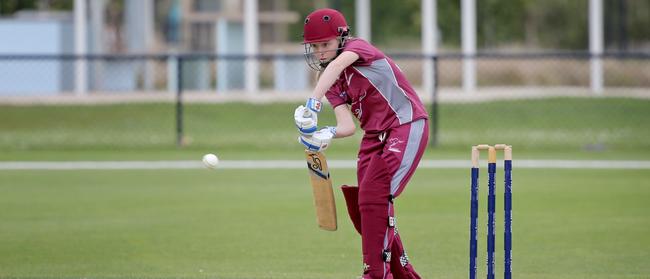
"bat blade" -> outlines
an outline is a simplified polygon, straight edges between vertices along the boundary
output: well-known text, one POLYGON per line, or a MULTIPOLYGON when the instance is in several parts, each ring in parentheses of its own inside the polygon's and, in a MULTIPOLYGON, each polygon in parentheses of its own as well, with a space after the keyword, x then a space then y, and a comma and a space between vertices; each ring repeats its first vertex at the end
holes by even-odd
POLYGON ((317 221, 320 228, 324 230, 333 231, 337 230, 337 222, 336 209, 332 186, 326 159, 324 155, 320 152, 313 152, 305 150, 308 171, 310 175, 310 179, 313 191, 314 203, 316 211, 317 221))

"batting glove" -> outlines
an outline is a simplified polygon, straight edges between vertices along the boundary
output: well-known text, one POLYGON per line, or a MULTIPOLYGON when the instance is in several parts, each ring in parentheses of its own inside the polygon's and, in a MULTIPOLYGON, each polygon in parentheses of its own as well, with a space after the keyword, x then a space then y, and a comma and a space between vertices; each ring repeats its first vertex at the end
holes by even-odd
POLYGON ((336 134, 336 127, 326 127, 316 132, 312 136, 308 136, 302 135, 298 137, 298 142, 304 145, 306 149, 311 151, 318 152, 326 150, 329 146, 332 139, 336 134))
POLYGON ((303 135, 310 135, 314 134, 317 130, 317 114, 311 111, 302 105, 295 109, 294 116, 295 124, 299 131, 303 135))

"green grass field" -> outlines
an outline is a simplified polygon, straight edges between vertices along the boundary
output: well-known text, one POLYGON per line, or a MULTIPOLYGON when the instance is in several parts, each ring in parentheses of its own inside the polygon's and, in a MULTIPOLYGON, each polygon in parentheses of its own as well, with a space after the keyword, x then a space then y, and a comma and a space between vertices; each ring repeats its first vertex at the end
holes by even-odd
MULTIPOLYGON (((2 225, 0 232, 0 277, 38 277, 95 278, 99 277, 234 278, 352 278, 360 272, 360 240, 348 220, 340 193, 336 191, 340 230, 334 233, 317 230, 306 173, 302 170, 264 170, 252 172, 243 170, 167 170, 163 171, 0 171, 0 218, 2 225)), ((650 274, 650 172, 636 170, 535 170, 514 168, 513 270, 515 278, 647 278, 650 274)), ((468 197, 469 171, 456 169, 444 170, 423 169, 418 172, 409 187, 397 202, 398 221, 411 259, 424 278, 462 278, 467 276, 468 254, 468 197)), ((485 196, 481 198, 480 259, 485 259, 485 196)), ((353 170, 334 170, 335 185, 355 182, 353 170)), ((502 259, 502 236, 497 234, 497 258, 502 259)), ((503 214, 497 214, 497 225, 503 224, 503 214)), ((502 263, 497 261, 497 272, 502 272, 502 263)), ((502 200, 498 195, 498 209, 500 213, 502 200)))
MULTIPOLYGON (((349 223, 340 191, 336 190, 340 230, 332 233, 317 229, 306 170, 291 169, 257 170, 70 170, 64 171, 0 170, 0 278, 42 277, 57 278, 354 278, 361 273, 360 238, 349 223)), ((559 98, 542 100, 440 105, 439 147, 427 150, 426 159, 469 159, 470 144, 505 142, 514 145, 513 200, 513 277, 519 278, 650 278, 650 171, 617 169, 517 169, 517 159, 650 160, 650 100, 615 98, 559 98)), ((185 118, 187 147, 175 147, 173 104, 146 104, 79 106, 0 106, 0 161, 163 160, 199 160, 203 153, 215 152, 224 160, 304 159, 291 118, 295 104, 187 104, 185 118)), ((466 278, 468 266, 469 189, 470 169, 420 169, 397 203, 398 224, 413 263, 424 278, 466 278)), ((354 159, 360 132, 353 138, 335 141, 327 153, 330 159, 354 159)), ((480 207, 479 277, 485 276, 486 197, 483 190, 480 207)), ((502 195, 497 196, 497 277, 502 273, 502 195)), ((334 185, 353 184, 357 180, 353 169, 332 169, 334 185)), ((321 123, 334 123, 329 110, 321 116, 321 123)))

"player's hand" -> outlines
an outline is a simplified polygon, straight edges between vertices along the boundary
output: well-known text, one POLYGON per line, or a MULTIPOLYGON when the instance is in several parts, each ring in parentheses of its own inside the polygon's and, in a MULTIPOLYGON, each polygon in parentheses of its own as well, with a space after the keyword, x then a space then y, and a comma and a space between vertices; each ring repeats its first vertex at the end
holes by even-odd
POLYGON ((294 113, 295 124, 299 131, 303 135, 312 135, 317 129, 317 113, 311 111, 305 107, 301 105, 301 106, 297 107, 294 113))
POLYGON ((328 148, 330 143, 332 139, 336 133, 336 127, 326 127, 316 132, 311 136, 307 136, 301 135, 298 139, 299 143, 303 144, 306 148, 311 151, 318 152, 322 151, 328 148))

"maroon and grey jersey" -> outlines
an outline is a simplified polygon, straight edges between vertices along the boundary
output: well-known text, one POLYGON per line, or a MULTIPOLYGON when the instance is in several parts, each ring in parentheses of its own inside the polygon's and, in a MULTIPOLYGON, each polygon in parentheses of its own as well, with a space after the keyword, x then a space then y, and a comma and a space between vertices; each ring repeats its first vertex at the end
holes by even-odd
POLYGON ((368 133, 376 133, 421 119, 429 118, 426 111, 415 91, 399 68, 391 59, 369 43, 361 39, 354 38, 346 42, 343 51, 350 51, 359 55, 359 59, 343 71, 337 80, 325 95, 333 107, 345 104, 350 105, 351 112, 359 119, 361 128, 368 133))

